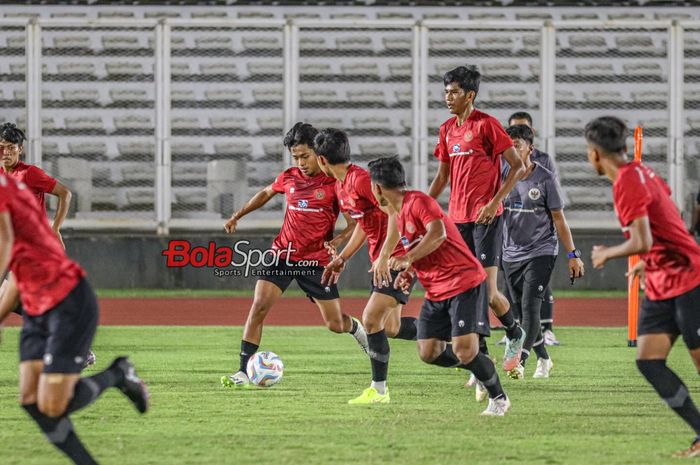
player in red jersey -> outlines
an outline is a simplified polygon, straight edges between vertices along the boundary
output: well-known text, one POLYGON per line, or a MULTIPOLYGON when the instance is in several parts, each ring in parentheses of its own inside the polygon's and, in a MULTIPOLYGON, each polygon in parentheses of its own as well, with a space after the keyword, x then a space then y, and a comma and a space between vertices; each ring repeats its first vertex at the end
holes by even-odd
POLYGON ((403 249, 399 244, 399 236, 387 237, 388 216, 380 207, 372 192, 369 172, 350 162, 350 146, 346 133, 337 129, 324 129, 316 136, 315 143, 322 171, 336 180, 335 187, 341 209, 357 221, 352 237, 346 246, 326 268, 325 277, 336 276, 342 271, 347 261, 358 252, 366 239, 374 274, 369 299, 363 311, 363 323, 367 336, 372 373, 372 383, 359 397, 349 400, 350 404, 390 403, 390 396, 386 385, 390 352, 388 337, 415 341, 417 332, 416 319, 412 317, 401 317, 402 306, 407 304, 410 290, 406 292, 392 288, 393 279, 388 264, 390 257, 404 254, 403 249))
POLYGON ((599 175, 607 176, 612 182, 615 211, 627 241, 615 246, 594 246, 592 252, 592 264, 600 270, 608 260, 641 254, 640 264, 630 272, 630 278, 639 275, 644 279, 646 296, 641 306, 638 323, 637 367, 663 400, 694 430, 696 437, 690 448, 674 455, 682 457, 700 457, 700 414, 690 397, 687 387, 666 364, 667 357, 677 337, 682 336, 696 368, 700 373, 700 313, 697 308, 700 297, 700 248, 689 233, 671 197, 671 190, 661 177, 646 165, 628 160, 626 142, 628 131, 624 122, 615 117, 602 117, 589 122, 584 130, 588 145, 588 159, 599 175))
POLYGON ((116 358, 107 369, 90 377, 81 378, 80 372, 97 327, 98 309, 96 298, 81 267, 67 257, 58 239, 46 221, 45 211, 36 204, 29 189, 3 173, 0 177, 0 274, 9 268, 11 272, 7 289, 0 302, 0 323, 21 300, 23 324, 20 336, 20 400, 22 407, 37 424, 49 441, 68 456, 74 464, 89 465, 97 463, 86 449, 74 431, 70 415, 94 402, 103 391, 111 387, 117 387, 130 399, 142 414, 148 409, 148 393, 143 383, 135 374, 134 366, 124 357, 116 358))
POLYGON ((396 288, 405 289, 411 284, 413 272, 426 290, 425 300, 420 313, 418 328, 418 344, 420 356, 424 362, 445 367, 457 367, 470 370, 485 387, 489 396, 489 405, 481 415, 503 416, 510 407, 510 402, 503 390, 492 360, 479 350, 479 335, 483 325, 489 324, 482 319, 488 308, 485 271, 465 244, 457 227, 444 213, 435 199, 421 192, 405 190, 405 176, 403 168, 397 157, 374 160, 369 165, 373 191, 378 202, 396 216, 396 221, 390 224, 398 229, 390 234, 398 234, 406 254, 390 258, 390 268, 401 272, 393 283, 396 288))
POLYGON ((334 180, 321 172, 314 146, 314 138, 318 131, 310 125, 299 122, 284 137, 284 146, 290 150, 296 166, 281 173, 273 183, 256 194, 225 223, 225 232, 234 233, 241 218, 247 214, 260 208, 276 195, 282 193, 286 195, 287 207, 282 228, 272 244, 272 249, 280 252, 280 257, 275 264, 261 271, 255 288, 254 299, 244 328, 241 345, 239 370, 233 374, 221 377, 221 382, 226 387, 249 387, 249 381, 246 371, 248 360, 257 350, 261 341, 264 318, 294 279, 318 307, 328 329, 337 333, 350 333, 362 348, 367 352, 367 336, 359 321, 342 312, 338 290, 335 284, 325 285, 321 282, 324 267, 331 260, 326 247, 335 248, 347 241, 356 223, 346 215, 347 226, 343 232, 333 239, 333 233, 339 212, 334 180), (288 257, 285 251, 290 249, 291 253, 288 257), (304 263, 312 261, 315 265, 304 263))
MULTIPOLYGON (((464 240, 486 270, 489 306, 504 326, 508 337, 502 369, 510 372, 519 362, 525 335, 515 320, 507 299, 497 289, 497 273, 502 247, 502 202, 524 172, 524 165, 514 148, 510 138, 496 119, 476 109, 474 103, 479 87, 481 75, 474 66, 461 66, 446 73, 443 78, 446 105, 454 116, 440 126, 439 139, 433 155, 440 161, 438 172, 429 189, 429 195, 437 199, 447 185, 451 186, 448 215, 458 228, 464 240), (507 177, 501 182, 501 157, 511 166, 507 177)), ((482 337, 480 342, 482 352, 487 353, 486 344, 482 337)))

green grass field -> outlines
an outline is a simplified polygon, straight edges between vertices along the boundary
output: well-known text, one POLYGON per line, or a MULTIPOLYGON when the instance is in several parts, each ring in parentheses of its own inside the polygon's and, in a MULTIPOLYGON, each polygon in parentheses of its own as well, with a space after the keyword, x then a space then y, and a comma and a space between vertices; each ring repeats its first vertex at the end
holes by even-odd
MULTIPOLYGON (((262 349, 277 351, 287 366, 282 383, 269 389, 233 391, 220 387, 219 378, 236 367, 240 327, 104 327, 99 330, 94 346, 101 368, 118 354, 129 353, 152 392, 152 411, 141 417, 120 393, 112 389, 91 406, 73 417, 77 431, 102 465, 189 464, 519 464, 648 464, 677 463, 669 454, 690 444, 691 431, 665 406, 636 371, 633 350, 626 347, 625 329, 559 328, 556 335, 566 344, 550 351, 556 367, 550 380, 532 380, 532 362, 523 381, 503 380, 514 406, 506 418, 480 418, 484 405, 474 402, 473 391, 464 389, 465 373, 426 365, 418 360, 414 342, 393 341, 390 373, 391 405, 364 407, 345 404, 369 383, 369 362, 350 336, 333 334, 316 327, 267 327, 262 349)), ((17 328, 9 328, 0 349, 0 431, 2 464, 49 465, 69 463, 48 445, 17 404, 17 328)), ((673 352, 670 363, 691 386, 691 392, 700 400, 695 371, 684 348, 679 345, 673 352)), ((491 346, 492 353, 501 354, 502 348, 491 346)))

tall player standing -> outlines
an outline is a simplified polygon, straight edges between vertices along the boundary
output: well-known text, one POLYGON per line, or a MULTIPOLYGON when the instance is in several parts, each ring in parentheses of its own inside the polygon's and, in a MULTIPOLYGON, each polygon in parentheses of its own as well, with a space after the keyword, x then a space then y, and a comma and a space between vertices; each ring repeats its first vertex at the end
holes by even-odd
POLYGON ((133 403, 139 412, 145 413, 148 408, 148 393, 144 384, 135 374, 134 366, 124 357, 116 358, 107 369, 90 377, 81 378, 84 359, 95 334, 98 321, 98 307, 96 298, 80 266, 68 258, 58 239, 46 220, 45 211, 38 206, 26 186, 4 174, 0 174, 0 275, 9 268, 11 272, 7 289, 0 302, 0 323, 13 310, 21 299, 23 322, 20 338, 20 400, 22 407, 35 422, 50 442, 77 465, 92 465, 96 463, 75 432, 70 418, 71 414, 91 404, 108 388, 115 387, 121 390, 133 403))
MULTIPOLYGON (((525 333, 516 323, 508 301, 497 289, 497 273, 502 247, 502 201, 524 172, 522 161, 513 147, 510 138, 496 119, 476 109, 474 104, 479 88, 481 76, 475 66, 461 66, 445 73, 443 80, 447 107, 454 116, 441 125, 434 155, 439 161, 439 169, 427 193, 436 200, 449 183, 451 187, 449 202, 448 216, 456 225, 472 253, 479 259, 487 274, 488 302, 490 307, 506 329, 507 341, 503 365, 504 371, 511 371, 519 362, 525 333), (509 175, 501 182, 501 163, 502 157, 510 167, 509 175)), ((487 353, 485 341, 481 338, 481 350, 487 353)), ((480 334, 489 336, 488 324, 480 334)), ((488 315, 483 315, 484 320, 488 322, 488 315)), ((481 397, 477 390, 477 400, 481 397)))
POLYGON ((682 336, 696 368, 700 373, 700 313, 697 308, 700 297, 700 247, 689 233, 671 197, 671 189, 654 171, 641 163, 628 160, 626 142, 628 131, 624 122, 617 118, 608 116, 595 119, 585 126, 585 135, 588 145, 588 159, 599 175, 608 177, 613 184, 613 196, 616 213, 626 239, 623 243, 611 247, 594 246, 591 255, 593 266, 597 269, 602 269, 608 260, 641 254, 641 262, 630 272, 631 276, 640 275, 645 281, 645 298, 641 306, 638 323, 637 367, 667 405, 677 413, 694 431, 696 436, 690 448, 676 454, 677 457, 700 457, 700 415, 689 394, 688 388, 667 365, 667 357, 678 336, 682 336))
POLYGON ((363 323, 367 336, 372 373, 372 383, 359 397, 349 400, 350 404, 388 403, 390 399, 387 383, 390 349, 388 338, 415 340, 417 332, 416 319, 412 317, 401 317, 402 306, 407 304, 410 291, 397 290, 391 285, 397 273, 390 273, 388 265, 390 257, 404 254, 397 235, 391 237, 387 235, 387 225, 391 219, 380 207, 372 192, 371 181, 367 171, 350 162, 350 146, 346 133, 337 129, 324 129, 316 136, 315 145, 321 168, 326 174, 336 179, 335 187, 341 209, 357 221, 353 235, 345 247, 326 268, 326 276, 340 273, 349 259, 356 254, 366 240, 374 274, 370 297, 363 311, 363 323))
POLYGON ((242 336, 238 371, 231 375, 222 376, 221 381, 225 387, 248 387, 250 382, 245 370, 249 359, 257 350, 260 344, 265 317, 294 279, 308 296, 317 305, 328 329, 336 333, 350 333, 367 353, 367 335, 359 321, 342 312, 337 286, 333 284, 327 286, 321 283, 324 267, 330 260, 327 248, 329 241, 331 250, 346 242, 356 223, 346 215, 347 228, 334 239, 333 233, 339 212, 338 202, 335 192, 335 180, 321 172, 314 146, 314 138, 319 132, 309 124, 297 123, 285 136, 284 145, 291 153, 296 166, 288 169, 279 175, 273 183, 256 194, 224 224, 226 232, 232 234, 236 231, 239 219, 262 207, 277 194, 285 193, 287 207, 282 228, 273 242, 272 249, 282 251, 292 249, 291 257, 281 253, 279 262, 264 270, 258 277, 254 294, 254 300, 249 312, 242 336), (315 266, 303 266, 300 262, 315 261, 315 266))

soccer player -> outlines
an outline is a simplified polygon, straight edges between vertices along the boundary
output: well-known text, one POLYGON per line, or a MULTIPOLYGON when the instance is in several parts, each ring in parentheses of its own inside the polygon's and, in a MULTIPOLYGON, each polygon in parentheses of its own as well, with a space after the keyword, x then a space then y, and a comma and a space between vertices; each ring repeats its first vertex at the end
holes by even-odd
MULTIPOLYGON (((525 334, 516 322, 508 301, 497 289, 497 273, 502 247, 502 202, 524 171, 523 163, 512 145, 511 140, 497 120, 473 107, 478 92, 481 75, 475 66, 461 66, 445 73, 443 78, 445 101, 449 110, 454 116, 441 125, 434 155, 440 161, 438 172, 429 189, 429 195, 437 199, 449 182, 451 188, 449 202, 448 216, 456 225, 472 253, 479 259, 487 274, 488 303, 505 328, 508 339, 502 369, 509 371, 516 367, 519 361, 525 334), (501 182, 501 158, 511 167, 507 177, 501 182)), ((480 343, 482 352, 487 353, 486 341, 481 338, 480 343)), ((477 401, 482 398, 483 389, 477 389, 477 401)), ((488 326, 483 335, 489 336, 488 326)))
MULTIPOLYGON (((568 269, 570 278, 583 277, 584 269, 579 252, 575 247, 572 236, 563 212, 564 203, 557 178, 552 172, 538 163, 531 161, 534 133, 528 125, 514 125, 506 129, 525 166, 525 173, 504 201, 504 239, 502 261, 506 285, 511 296, 512 308, 522 315, 521 323, 526 333, 520 363, 508 373, 512 379, 522 379, 530 352, 534 348, 538 358, 533 378, 548 378, 553 365, 545 347, 540 322, 540 315, 545 289, 551 277, 559 247, 557 232, 569 255, 568 269)), ((504 177, 509 169, 504 166, 504 177)))
POLYGON ((390 396, 386 385, 390 352, 388 338, 416 340, 416 319, 412 317, 401 317, 402 306, 407 304, 410 290, 406 292, 394 288, 392 284, 397 272, 391 273, 388 264, 391 256, 403 255, 403 248, 399 244, 398 234, 393 237, 387 236, 388 215, 382 210, 372 192, 371 181, 367 171, 350 162, 350 146, 346 133, 337 129, 324 129, 316 136, 315 145, 321 168, 326 174, 336 179, 335 187, 341 210, 348 213, 357 223, 350 241, 326 268, 326 277, 337 275, 342 271, 347 261, 356 254, 366 240, 374 274, 370 297, 364 309, 362 322, 366 331, 372 372, 372 383, 359 397, 349 400, 350 404, 390 403, 390 396))
MULTIPOLYGON (((540 317, 540 321, 543 328, 544 344, 550 346, 556 346, 560 345, 553 331, 553 316, 554 298, 552 293, 550 284, 548 283, 545 289, 544 298, 541 309, 540 317)), ((533 147, 530 159, 533 163, 537 163, 553 173, 558 178, 558 172, 555 164, 548 154, 533 147)), ((512 114, 508 120, 508 126, 524 124, 531 128, 534 135, 533 121, 531 115, 523 110, 512 114)), ((504 293, 508 299, 509 296, 507 286, 504 293)), ((516 319, 520 320, 521 316, 517 314, 516 308, 516 319)), ((506 337, 502 343, 506 344, 506 337)))
POLYGON ((254 298, 244 329, 241 345, 239 370, 233 374, 221 377, 221 382, 226 387, 249 387, 249 381, 246 371, 248 361, 257 350, 260 344, 265 317, 294 279, 311 300, 317 305, 328 329, 336 333, 350 333, 367 353, 367 337, 364 329, 358 321, 341 311, 338 289, 335 284, 323 285, 321 281, 324 267, 330 260, 326 245, 333 249, 345 242, 354 229, 355 221, 347 216, 347 228, 333 240, 333 233, 339 212, 338 201, 334 190, 335 180, 321 172, 314 146, 314 138, 318 132, 312 125, 299 122, 286 134, 283 143, 292 155, 295 165, 281 173, 274 182, 257 193, 238 211, 234 213, 224 226, 226 232, 232 234, 236 231, 240 218, 260 208, 277 194, 285 193, 287 207, 282 228, 271 246, 281 254, 276 263, 261 272, 256 283, 254 298), (314 262, 317 266, 303 266, 298 262, 314 262), (291 250, 289 256, 284 250, 291 250))
POLYGON ((121 390, 142 414, 148 409, 148 393, 144 384, 136 375, 134 367, 126 357, 117 357, 107 369, 90 377, 81 378, 80 372, 97 327, 98 309, 96 298, 80 266, 68 258, 57 237, 46 220, 45 211, 38 206, 27 187, 1 172, 0 177, 0 273, 11 270, 8 287, 0 302, 0 323, 10 313, 21 299, 23 322, 19 343, 20 361, 19 369, 21 406, 36 423, 49 441, 60 450, 75 464, 92 465, 96 463, 75 432, 70 418, 71 414, 91 404, 108 388, 115 387, 121 390))
POLYGON ((645 298, 641 306, 638 323, 637 367, 663 400, 694 430, 696 437, 690 448, 674 455, 682 457, 700 457, 700 414, 690 397, 688 388, 666 364, 668 355, 678 336, 682 336, 696 368, 700 373, 700 313, 697 308, 700 297, 700 248, 689 234, 671 197, 671 190, 658 174, 645 165, 628 159, 626 143, 628 132, 625 123, 616 117, 608 116, 592 120, 585 126, 585 135, 588 145, 588 159, 598 174, 609 178, 613 184, 614 208, 627 241, 614 246, 594 246, 591 255, 593 267, 601 270, 608 260, 641 254, 640 263, 629 273, 631 278, 638 275, 645 280, 645 298))
POLYGON ((413 272, 426 290, 425 300, 421 309, 418 327, 418 343, 420 358, 427 363, 445 367, 457 367, 470 370, 488 391, 489 403, 481 415, 494 416, 503 416, 510 407, 510 402, 503 390, 492 360, 479 350, 479 334, 488 323, 482 319, 487 312, 486 274, 479 262, 468 249, 455 225, 444 213, 436 200, 421 192, 405 190, 405 173, 397 157, 374 160, 369 165, 373 191, 380 205, 387 208, 397 219, 389 225, 397 228, 406 254, 390 258, 391 268, 400 272, 394 283, 395 288, 406 289, 411 284, 413 272))

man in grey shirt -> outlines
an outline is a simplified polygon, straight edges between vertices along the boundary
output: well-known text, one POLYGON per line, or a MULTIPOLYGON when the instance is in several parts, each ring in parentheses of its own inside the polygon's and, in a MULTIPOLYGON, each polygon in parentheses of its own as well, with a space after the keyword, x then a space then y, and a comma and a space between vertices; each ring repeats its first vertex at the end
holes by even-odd
MULTIPOLYGON (((521 324, 526 333, 520 364, 508 373, 514 379, 522 379, 531 348, 536 351, 538 362, 533 378, 548 378, 553 365, 545 347, 540 324, 540 311, 545 289, 549 282, 559 247, 557 232, 569 256, 569 277, 574 278, 583 276, 584 271, 579 252, 575 247, 571 233, 563 213, 564 204, 558 180, 554 173, 531 159, 534 135, 532 129, 526 125, 517 125, 508 127, 507 132, 512 139, 516 150, 521 157, 526 167, 525 175, 520 179, 504 201, 504 225, 502 262, 505 279, 514 307, 518 308, 522 316, 521 324)), ((503 167, 504 175, 509 167, 503 167)))

